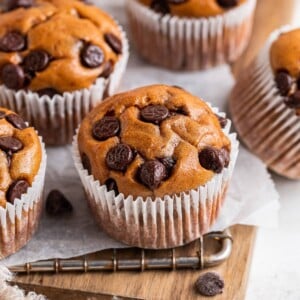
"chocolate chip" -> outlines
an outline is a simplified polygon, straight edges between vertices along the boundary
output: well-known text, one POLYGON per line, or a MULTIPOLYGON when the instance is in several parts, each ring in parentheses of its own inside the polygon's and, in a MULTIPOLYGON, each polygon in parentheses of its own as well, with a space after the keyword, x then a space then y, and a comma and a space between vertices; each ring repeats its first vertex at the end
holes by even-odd
POLYGON ((285 71, 279 71, 276 75, 275 77, 275 81, 281 95, 284 96, 288 95, 289 92, 292 86, 293 81, 289 74, 285 71))
POLYGON ((190 1, 188 0, 166 0, 171 4, 175 4, 173 5, 180 4, 190 1))
POLYGON ((18 90, 22 88, 23 88, 25 80, 25 75, 23 70, 20 66, 9 63, 9 64, 4 65, 4 66, 1 71, 1 79, 4 84, 10 89, 18 90))
POLYGON ((14 153, 22 149, 23 147, 23 145, 20 140, 17 139, 13 137, 7 136, 3 137, 0 137, 0 149, 6 152, 10 151, 14 153))
POLYGON ((81 57, 81 62, 85 67, 90 68, 96 68, 100 66, 104 61, 104 54, 102 50, 102 49, 95 45, 88 44, 83 47, 83 48, 80 55, 81 57))
POLYGON ((195 285, 196 290, 202 295, 205 296, 215 296, 222 293, 224 288, 224 281, 220 276, 219 274, 212 272, 207 272, 199 277, 196 282, 195 285))
POLYGON ((152 190, 156 189, 160 184, 167 176, 167 172, 166 168, 163 163, 157 160, 149 160, 151 161, 146 161, 140 168, 138 172, 138 176, 140 181, 146 186, 152 190))
POLYGON ((34 5, 34 0, 11 0, 7 1, 8 3, 8 10, 13 10, 19 8, 29 8, 34 5))
POLYGON ((199 161, 202 167, 208 170, 210 170, 216 173, 221 173, 226 164, 226 157, 224 157, 224 155, 223 151, 213 147, 205 147, 199 154, 199 161))
POLYGON ((6 120, 10 123, 16 128, 22 130, 28 127, 26 123, 25 122, 22 117, 16 114, 10 114, 6 116, 6 120))
POLYGON ((229 166, 230 160, 230 152, 227 148, 223 147, 220 151, 221 151, 221 154, 223 158, 224 163, 224 167, 228 168, 227 167, 229 166))
POLYGON ((0 51, 8 52, 23 51, 26 46, 26 40, 24 36, 21 33, 13 31, 14 32, 9 32, 4 35, 0 40, 0 51))
POLYGON ((106 156, 106 163, 109 168, 113 170, 120 171, 125 171, 128 165, 133 161, 134 157, 133 152, 130 147, 126 144, 118 144, 118 145, 114 147, 109 150, 106 156))
POLYGON ((92 132, 94 138, 100 141, 102 141, 114 136, 118 135, 118 134, 120 130, 120 124, 119 120, 115 117, 111 116, 105 116, 100 120, 95 123, 93 127, 92 132))
POLYGON ((83 164, 84 169, 86 169, 87 170, 89 175, 91 174, 91 171, 92 169, 90 161, 88 157, 84 152, 81 156, 82 166, 83 164))
POLYGON ((113 61, 112 60, 108 60, 104 65, 103 70, 99 77, 101 77, 108 78, 113 71, 114 69, 113 61))
POLYGON ((171 157, 164 157, 166 158, 161 158, 160 161, 165 167, 167 172, 167 176, 170 177, 172 171, 174 166, 175 166, 176 162, 176 160, 175 160, 171 157))
POLYGON ((230 8, 238 5, 238 0, 217 0, 218 3, 221 7, 226 8, 230 8))
POLYGON ((168 4, 166 0, 153 0, 150 5, 150 8, 156 12, 159 13, 163 14, 167 14, 170 13, 170 9, 168 4))
POLYGON ((106 33, 104 36, 104 38, 106 42, 116 54, 121 54, 122 52, 122 43, 120 39, 115 35, 111 33, 106 33))
POLYGON ((104 184, 106 185, 108 191, 115 191, 115 195, 118 195, 119 193, 116 181, 114 179, 110 178, 106 180, 104 184))
POLYGON ((65 196, 65 195, 58 190, 52 190, 48 195, 46 201, 46 211, 48 215, 55 216, 59 216, 67 214, 70 214, 73 210, 72 204, 69 201, 65 196))
POLYGON ((288 107, 295 109, 299 109, 300 107, 300 90, 297 90, 294 94, 289 97, 285 98, 284 102, 285 102, 288 107))
POLYGON ((45 95, 51 97, 49 98, 53 98, 56 95, 63 95, 60 92, 53 88, 43 88, 45 89, 41 89, 36 92, 40 97, 45 96, 45 95))
POLYGON ((4 111, 0 111, 0 119, 1 119, 5 118, 6 114, 6 112, 4 111))
POLYGON ((169 116, 169 111, 165 106, 159 105, 151 105, 146 107, 141 110, 141 117, 144 121, 156 124, 158 124, 164 120, 169 116))
POLYGON ((35 50, 31 52, 24 58, 24 68, 26 72, 39 72, 44 70, 48 65, 50 60, 50 56, 46 51, 40 50, 35 50))
POLYGON ((10 167, 13 153, 12 154, 12 150, 11 152, 10 150, 6 152, 7 160, 8 167, 10 167))
POLYGON ((7 201, 13 204, 15 199, 20 199, 22 195, 22 194, 26 193, 30 185, 29 184, 26 180, 15 180, 10 186, 6 194, 6 197, 7 201))
POLYGON ((225 118, 221 116, 217 115, 216 116, 218 119, 219 123, 221 127, 221 128, 225 128, 227 124, 228 120, 225 118))

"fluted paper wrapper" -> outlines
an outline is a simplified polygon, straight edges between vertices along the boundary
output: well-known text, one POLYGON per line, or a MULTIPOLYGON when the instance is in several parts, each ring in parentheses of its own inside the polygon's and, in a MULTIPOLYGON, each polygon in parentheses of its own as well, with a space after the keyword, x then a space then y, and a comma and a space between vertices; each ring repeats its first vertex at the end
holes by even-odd
POLYGON ((283 32, 293 29, 286 26, 272 33, 266 44, 258 56, 254 61, 241 76, 233 90, 230 100, 230 108, 232 119, 241 138, 250 150, 266 163, 268 167, 277 173, 292 179, 300 179, 300 121, 294 109, 288 107, 284 102, 283 96, 281 96, 275 83, 274 76, 270 62, 270 48, 274 40, 283 32))
POLYGON ((130 28, 137 51, 146 59, 152 63, 169 69, 180 70, 189 70, 206 69, 221 64, 235 61, 241 55, 248 43, 251 35, 254 13, 256 4, 256 0, 248 0, 243 4, 224 13, 213 17, 203 18, 182 18, 168 14, 163 16, 135 0, 127 0, 127 8, 130 28))
POLYGON ((115 191, 107 191, 106 186, 95 180, 93 176, 88 174, 87 170, 83 167, 78 147, 77 134, 75 135, 73 143, 73 156, 76 168, 78 172, 84 188, 91 210, 94 215, 95 219, 104 231, 117 240, 132 246, 157 249, 162 248, 169 248, 183 245, 198 238, 202 235, 208 232, 211 227, 214 223, 221 209, 228 185, 232 175, 238 152, 238 144, 235 134, 229 134, 230 123, 229 121, 224 131, 228 136, 231 142, 230 165, 219 174, 216 174, 208 183, 196 189, 172 196, 158 197, 154 199, 130 196, 126 197, 121 193, 115 197, 115 191))
POLYGON ((31 238, 37 229, 42 209, 42 202, 46 168, 46 155, 45 146, 42 141, 41 136, 40 138, 42 149, 42 156, 39 170, 33 181, 32 186, 28 188, 27 193, 22 195, 20 199, 15 199, 14 204, 7 203, 5 208, 0 206, 0 260, 16 252, 25 245, 31 238))
POLYGON ((71 143, 76 129, 82 120, 89 111, 105 98, 113 94, 117 90, 122 77, 125 71, 129 55, 129 44, 125 33, 120 26, 119 28, 122 34, 122 43, 123 47, 122 54, 119 60, 115 65, 114 70, 108 78, 99 78, 90 88, 72 92, 66 92, 62 95, 56 95, 52 98, 46 95, 41 97, 36 93, 29 91, 21 90, 16 92, 7 88, 3 85, 0 86, 0 106, 8 108, 23 116, 24 119, 37 129, 39 133, 43 138, 46 144, 51 145, 61 145, 71 143))

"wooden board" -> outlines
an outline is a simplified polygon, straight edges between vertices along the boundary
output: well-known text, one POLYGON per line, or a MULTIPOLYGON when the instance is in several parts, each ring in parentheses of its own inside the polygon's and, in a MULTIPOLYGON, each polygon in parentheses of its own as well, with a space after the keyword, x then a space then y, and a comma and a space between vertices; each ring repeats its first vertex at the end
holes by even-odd
MULTIPOLYGON (((119 295, 130 298, 153 299, 201 299, 201 297, 196 295, 193 286, 196 279, 201 273, 200 271, 187 270, 183 271, 148 271, 143 273, 137 272, 102 273, 51 275, 42 275, 18 276, 15 281, 27 290, 35 290, 48 296, 50 300, 112 299, 112 295, 119 295), (80 292, 80 290, 91 292, 87 295, 80 292), (72 289, 72 292, 66 289, 72 289)), ((226 286, 223 294, 214 298, 217 300, 240 300, 244 299, 255 236, 255 228, 244 226, 236 226, 232 228, 232 232, 234 239, 234 245, 232 255, 226 262, 219 266, 211 269, 220 273, 224 277, 226 286)), ((288 23, 291 17, 295 0, 258 0, 257 10, 254 27, 254 32, 249 47, 242 57, 232 66, 233 73, 237 76, 239 72, 247 72, 247 66, 264 42, 270 32, 282 25, 288 23)))

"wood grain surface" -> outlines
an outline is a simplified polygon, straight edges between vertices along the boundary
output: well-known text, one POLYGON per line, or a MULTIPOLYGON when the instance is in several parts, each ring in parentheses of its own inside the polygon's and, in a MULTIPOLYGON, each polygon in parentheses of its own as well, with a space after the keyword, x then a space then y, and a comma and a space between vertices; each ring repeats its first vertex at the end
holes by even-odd
MULTIPOLYGON (((195 270, 186 270, 182 271, 148 271, 143 273, 137 272, 97 273, 57 275, 43 275, 17 276, 16 282, 26 289, 33 289, 46 295, 52 300, 87 299, 112 299, 112 295, 138 299, 201 299, 201 297, 195 293, 193 286, 195 281, 202 272, 195 270), (84 294, 83 291, 88 291, 90 294, 84 294)), ((225 278, 225 289, 223 294, 214 298, 216 300, 240 300, 244 299, 255 236, 255 228, 244 226, 234 226, 232 230, 234 241, 234 245, 232 254, 228 261, 217 267, 210 269, 219 273, 225 278)), ((240 72, 247 72, 247 67, 266 39, 270 32, 282 25, 288 23, 291 18, 294 4, 297 0, 258 0, 257 8, 252 39, 248 48, 244 54, 232 67, 233 72, 237 77, 240 72)))

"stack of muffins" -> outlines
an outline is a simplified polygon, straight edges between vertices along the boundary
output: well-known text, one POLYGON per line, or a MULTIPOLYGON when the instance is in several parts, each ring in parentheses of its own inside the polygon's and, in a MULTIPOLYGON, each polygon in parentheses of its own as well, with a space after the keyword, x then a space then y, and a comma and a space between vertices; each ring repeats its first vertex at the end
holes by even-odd
MULTIPOLYGON (((73 141, 73 157, 91 208, 96 220, 107 233, 116 239, 132 246, 148 248, 167 248, 185 244, 198 238, 209 231, 220 213, 238 154, 238 144, 235 134, 230 133, 231 122, 217 109, 181 88, 157 84, 114 95, 126 67, 129 54, 128 40, 123 30, 113 18, 94 6, 78 0, 10 0, 0 15, 0 106, 5 107, 0 109, 0 258, 10 255, 26 244, 36 229, 41 209, 46 160, 44 145, 35 128, 47 145, 66 145, 73 141)), ((199 70, 235 61, 245 49, 250 37, 256 0, 181 0, 128 0, 126 5, 132 37, 138 53, 149 62, 172 70, 199 70)), ((287 78, 281 71, 280 87, 287 78)))

